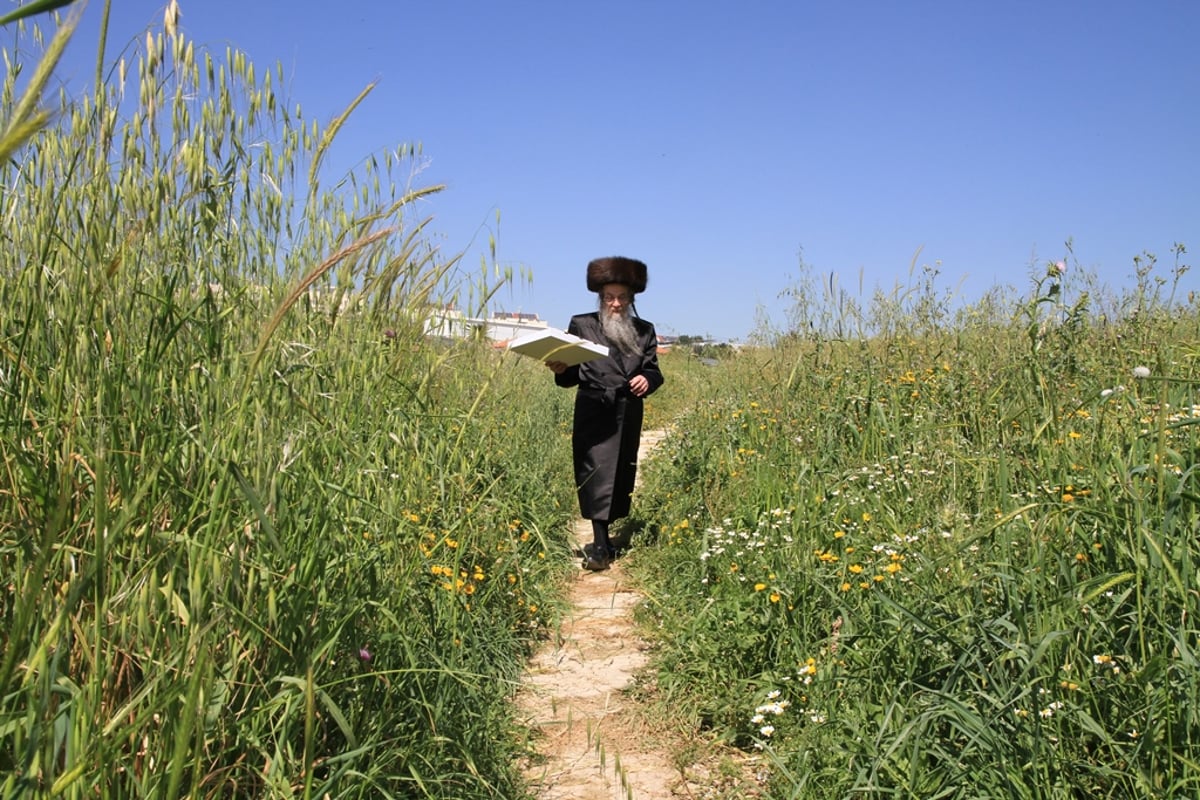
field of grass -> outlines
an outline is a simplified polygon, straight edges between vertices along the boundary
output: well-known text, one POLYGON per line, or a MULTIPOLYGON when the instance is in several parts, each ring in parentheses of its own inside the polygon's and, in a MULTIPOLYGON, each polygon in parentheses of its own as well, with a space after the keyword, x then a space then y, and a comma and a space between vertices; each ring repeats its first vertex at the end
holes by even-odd
MULTIPOLYGON (((0 277, 0 795, 81 797, 308 797, 519 798, 525 790, 514 764, 529 745, 510 703, 527 654, 555 621, 571 559, 567 529, 576 512, 569 465, 570 392, 556 391, 543 368, 478 342, 434 340, 423 329, 429 308, 450 303, 477 312, 510 276, 486 264, 475 270, 429 246, 415 200, 441 187, 411 185, 412 149, 369 158, 355 174, 329 181, 320 165, 363 94, 326 126, 279 93, 283 75, 255 69, 240 53, 199 51, 168 25, 114 69, 92 97, 61 99, 54 119, 23 99, 45 82, 9 69, 0 100, 0 196, 5 220, 0 277)), ((1186 268, 1181 247, 1167 276, 1151 256, 1138 261, 1138 286, 1113 296, 1068 258, 1033 269, 1025 295, 998 292, 955 312, 929 272, 862 309, 834 288, 797 285, 791 330, 711 364, 679 351, 662 358, 669 385, 650 402, 646 425, 671 429, 635 502, 638 547, 629 561, 648 595, 643 615, 659 672, 645 699, 766 760, 774 798, 1180 797, 1200 794, 1196 645, 1198 308, 1173 292, 1186 268)))
MULTIPOLYGON (((505 276, 466 270, 427 247, 412 199, 438 188, 406 186, 411 154, 403 148, 332 188, 321 185, 317 165, 344 118, 320 127, 274 92, 283 76, 259 72, 236 51, 213 57, 167 32, 153 37, 125 80, 70 105, 0 168, 5 219, 0 289, 0 794, 78 797, 516 797, 521 793, 512 763, 526 743, 511 719, 511 695, 529 649, 552 614, 569 556, 564 529, 576 511, 569 481, 569 396, 554 390, 542 367, 495 353, 485 343, 431 341, 422 330, 429 306, 479 307, 505 276)), ((18 94, 12 69, 3 91, 6 119, 18 94)))
POLYGON ((870 337, 793 336, 705 371, 691 386, 698 393, 647 472, 638 521, 654 542, 637 563, 649 596, 644 620, 660 641, 656 703, 695 710, 695 723, 769 760, 772 797, 1071 798, 1184 797, 1200 794, 1200 672, 1196 671, 1198 524, 1196 354, 1200 322, 1195 305, 1174 303, 1170 291, 1187 266, 1179 260, 1165 279, 1144 256, 1139 287, 1119 297, 1101 295, 1077 266, 1057 261, 1031 277, 1031 292, 1002 313, 982 305, 953 314, 927 290, 908 298, 876 297, 874 308, 850 319, 873 329, 870 337), (930 308, 946 320, 928 325, 930 308))

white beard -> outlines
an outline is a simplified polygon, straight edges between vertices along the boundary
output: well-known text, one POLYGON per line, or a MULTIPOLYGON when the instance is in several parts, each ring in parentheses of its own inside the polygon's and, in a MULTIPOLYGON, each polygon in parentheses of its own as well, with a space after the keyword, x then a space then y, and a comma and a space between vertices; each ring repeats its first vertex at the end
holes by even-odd
POLYGON ((630 355, 638 353, 637 333, 630 315, 627 309, 623 312, 613 313, 602 307, 600 311, 600 318, 602 330, 608 341, 624 353, 630 355))

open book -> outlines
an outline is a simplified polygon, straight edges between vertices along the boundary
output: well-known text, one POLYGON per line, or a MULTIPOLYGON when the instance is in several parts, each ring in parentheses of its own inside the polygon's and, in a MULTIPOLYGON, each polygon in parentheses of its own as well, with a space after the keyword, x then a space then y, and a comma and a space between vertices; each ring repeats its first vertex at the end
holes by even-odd
POLYGON ((571 366, 607 356, 609 351, 606 346, 594 343, 558 329, 550 327, 545 329, 525 334, 510 341, 507 349, 543 362, 560 361, 571 366))

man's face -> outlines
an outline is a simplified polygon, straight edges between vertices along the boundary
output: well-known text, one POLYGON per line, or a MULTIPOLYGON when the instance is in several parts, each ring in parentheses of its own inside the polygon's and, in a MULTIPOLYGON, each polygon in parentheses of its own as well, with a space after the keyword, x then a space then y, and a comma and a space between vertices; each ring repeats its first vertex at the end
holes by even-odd
POLYGON ((605 313, 614 316, 621 316, 627 314, 632 300, 632 294, 628 288, 622 284, 611 283, 604 285, 600 294, 601 306, 605 313))

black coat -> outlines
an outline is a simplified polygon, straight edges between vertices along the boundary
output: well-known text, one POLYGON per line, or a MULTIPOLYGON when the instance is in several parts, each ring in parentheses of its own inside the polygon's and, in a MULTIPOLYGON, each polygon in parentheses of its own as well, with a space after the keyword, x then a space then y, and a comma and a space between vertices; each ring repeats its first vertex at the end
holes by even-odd
POLYGON ((649 382, 649 395, 665 382, 657 360, 657 337, 652 323, 635 317, 633 321, 637 334, 638 352, 629 356, 608 342, 602 331, 598 312, 573 316, 567 332, 610 348, 610 356, 569 368, 554 378, 561 387, 577 386, 573 426, 573 460, 580 511, 583 518, 610 521, 628 516, 634 485, 643 415, 644 398, 633 396, 628 389, 629 379, 643 374, 649 382))

